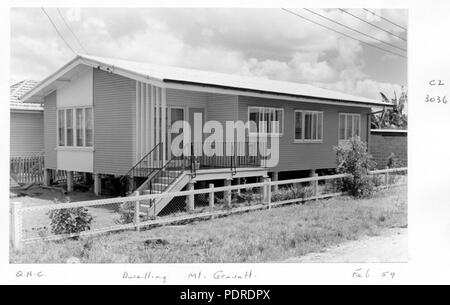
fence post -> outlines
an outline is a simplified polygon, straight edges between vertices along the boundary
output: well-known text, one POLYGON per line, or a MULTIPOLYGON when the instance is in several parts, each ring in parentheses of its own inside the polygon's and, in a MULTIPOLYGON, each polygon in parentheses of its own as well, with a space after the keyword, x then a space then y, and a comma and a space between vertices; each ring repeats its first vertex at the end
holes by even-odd
MULTIPOLYGON (((188 196, 187 194, 187 210, 190 212, 194 211, 195 207, 195 197, 193 194, 189 194, 188 196)), ((187 186, 187 190, 190 190, 188 191, 194 190, 194 182, 192 181, 190 181, 187 186)))
MULTIPOLYGON (((227 206, 230 207, 232 206, 231 197, 232 197, 231 195, 232 193, 230 189, 227 189, 224 193, 225 201, 227 206)), ((231 185, 232 179, 228 178, 226 179, 225 180, 225 186, 227 187, 231 187, 231 185)))
POLYGON ((267 198, 267 200, 266 201, 268 205, 268 209, 270 210, 271 208, 271 204, 272 188, 270 184, 271 180, 270 176, 269 178, 268 176, 265 180, 266 184, 267 198))
MULTIPOLYGON (((136 227, 136 231, 140 232, 139 222, 140 224, 140 202, 141 201, 137 200, 135 202, 134 220, 134 222, 136 227)), ((136 196, 138 196, 140 195, 139 191, 137 191, 133 194, 136 196)))
MULTIPOLYGON (((209 197, 209 207, 211 214, 214 210, 214 191, 212 191, 213 187, 214 189, 214 184, 210 183, 212 184, 209 184, 209 188, 211 191, 210 190, 209 197)), ((211 215, 211 219, 215 218, 213 217, 215 216, 211 215)))
MULTIPOLYGON (((387 189, 389 186, 389 172, 386 171, 385 174, 385 185, 387 189)), ((386 170, 390 168, 388 167, 386 167, 386 170)))
POLYGON ((22 222, 20 210, 22 207, 22 203, 20 202, 13 202, 11 208, 11 229, 10 227, 11 232, 12 242, 14 250, 21 250, 22 246, 21 237, 22 239, 22 222))
MULTIPOLYGON (((315 201, 316 201, 319 199, 317 198, 318 194, 318 180, 314 180, 316 181, 313 181, 313 191, 314 195, 313 196, 315 197, 315 201)), ((315 178, 319 176, 318 175, 315 171, 313 174, 314 179, 315 178)))

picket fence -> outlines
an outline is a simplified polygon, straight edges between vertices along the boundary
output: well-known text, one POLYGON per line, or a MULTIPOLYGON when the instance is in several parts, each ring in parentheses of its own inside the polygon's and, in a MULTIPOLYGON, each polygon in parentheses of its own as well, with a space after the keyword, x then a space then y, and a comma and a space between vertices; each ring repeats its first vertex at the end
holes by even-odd
MULTIPOLYGON (((36 154, 38 155, 15 157, 10 157, 10 175, 17 183, 22 184, 34 183, 41 184, 43 183, 44 175, 44 158, 43 154, 36 154)), ((66 171, 60 170, 50 170, 51 180, 61 182, 66 179, 66 171)))

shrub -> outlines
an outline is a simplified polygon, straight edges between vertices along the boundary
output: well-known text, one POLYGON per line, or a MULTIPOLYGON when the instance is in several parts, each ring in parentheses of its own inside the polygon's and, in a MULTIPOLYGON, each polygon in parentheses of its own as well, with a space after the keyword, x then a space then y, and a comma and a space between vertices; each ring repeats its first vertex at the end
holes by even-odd
POLYGON ((244 202, 249 205, 259 200, 260 194, 254 192, 252 188, 247 188, 239 194, 236 196, 244 202))
POLYGON ((373 194, 375 184, 372 177, 370 177, 368 172, 375 167, 375 163, 372 159, 372 157, 368 152, 366 142, 361 141, 359 137, 353 137, 348 141, 334 148, 336 152, 337 160, 337 172, 341 174, 344 173, 350 175, 341 180, 341 185, 340 187, 343 192, 347 192, 352 196, 360 198, 361 197, 367 197, 373 194))
POLYGON ((303 187, 294 185, 295 186, 290 186, 286 188, 279 188, 278 190, 272 191, 271 201, 273 202, 277 202, 286 200, 297 199, 304 199, 312 196, 313 195, 313 191, 312 187, 308 186, 303 187))
POLYGON ((134 222, 135 203, 133 202, 125 202, 120 205, 118 211, 119 216, 115 223, 122 224, 128 224, 134 222))
POLYGON ((87 209, 83 207, 77 208, 71 208, 54 210, 50 211, 49 215, 51 220, 51 234, 66 234, 79 233, 90 229, 91 224, 93 217, 89 214, 87 209))

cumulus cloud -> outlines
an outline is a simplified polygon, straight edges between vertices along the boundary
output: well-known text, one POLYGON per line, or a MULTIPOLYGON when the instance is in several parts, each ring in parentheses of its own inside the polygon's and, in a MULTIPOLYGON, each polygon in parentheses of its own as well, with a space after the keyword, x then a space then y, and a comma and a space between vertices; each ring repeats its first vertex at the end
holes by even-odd
MULTIPOLYGON (((60 9, 85 47, 93 55, 112 57, 228 73, 232 73, 311 84, 364 96, 378 98, 377 91, 388 91, 401 86, 382 80, 389 72, 369 71, 367 63, 376 60, 385 64, 397 59, 379 53, 375 56, 358 42, 340 37, 313 24, 305 22, 278 9, 135 9, 125 8, 115 9, 92 8, 88 9, 60 9)), ((11 78, 18 79, 29 78, 42 79, 74 56, 57 35, 45 16, 38 8, 11 9, 11 78)), ((394 41, 392 36, 383 34, 336 9, 317 11, 349 25, 354 26, 383 39, 394 41)), ((60 30, 78 53, 83 51, 65 26, 55 9, 46 9, 60 30)), ((404 11, 394 10, 376 11, 397 20, 405 20, 404 11)), ((404 34, 398 27, 395 33, 404 34)), ((352 13, 363 15, 359 10, 352 13)))

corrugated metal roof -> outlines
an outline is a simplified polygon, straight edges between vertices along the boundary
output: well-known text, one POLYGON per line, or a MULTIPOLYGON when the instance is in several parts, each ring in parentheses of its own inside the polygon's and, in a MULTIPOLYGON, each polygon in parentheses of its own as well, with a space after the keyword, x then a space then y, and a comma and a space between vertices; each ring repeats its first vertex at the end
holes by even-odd
POLYGON ((11 85, 10 88, 10 101, 13 102, 18 102, 20 97, 27 92, 35 87, 38 83, 38 81, 32 80, 22 80, 11 85))
POLYGON ((336 91, 321 88, 306 84, 273 80, 256 77, 251 77, 198 70, 167 66, 163 66, 147 63, 93 56, 84 55, 80 55, 80 57, 110 66, 122 69, 162 81, 174 81, 188 83, 193 83, 232 88, 291 95, 327 99, 339 101, 346 101, 371 104, 386 104, 379 101, 363 97, 359 97, 336 91))
POLYGON ((24 80, 14 83, 10 87, 10 110, 42 111, 43 109, 42 105, 33 103, 23 103, 19 98, 35 87, 38 83, 38 81, 32 80, 24 80))

